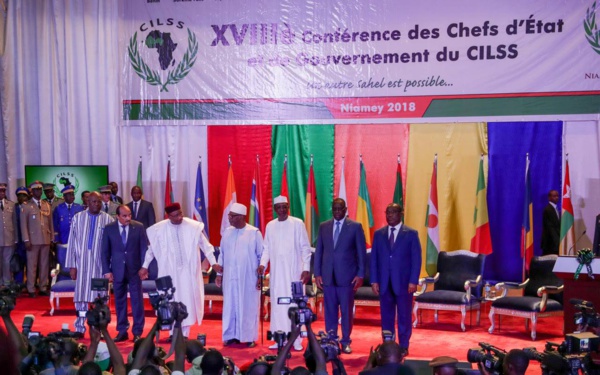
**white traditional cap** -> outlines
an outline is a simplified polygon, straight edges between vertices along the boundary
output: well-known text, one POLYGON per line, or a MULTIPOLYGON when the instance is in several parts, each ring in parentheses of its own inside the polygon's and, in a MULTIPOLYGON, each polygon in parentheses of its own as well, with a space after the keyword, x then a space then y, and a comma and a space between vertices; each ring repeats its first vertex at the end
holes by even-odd
POLYGON ((237 213, 235 214, 244 215, 244 217, 247 213, 247 208, 245 205, 238 203, 233 203, 231 207, 230 212, 237 213))
POLYGON ((288 201, 287 197, 281 195, 274 198, 274 205, 282 203, 288 203, 288 201))

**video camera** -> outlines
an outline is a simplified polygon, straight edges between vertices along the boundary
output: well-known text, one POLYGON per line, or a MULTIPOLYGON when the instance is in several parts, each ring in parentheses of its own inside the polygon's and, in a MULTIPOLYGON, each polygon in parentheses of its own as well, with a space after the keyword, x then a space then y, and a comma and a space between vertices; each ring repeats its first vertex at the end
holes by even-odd
MULTIPOLYGON (((110 310, 107 305, 108 299, 109 298, 107 293, 109 281, 104 278, 92 278, 91 283, 91 291, 98 291, 98 296, 92 303, 92 308, 88 311, 84 313, 89 325, 96 328, 100 328, 100 325, 110 323, 111 317, 110 310)), ((80 312, 79 314, 83 314, 84 312, 80 312)))
POLYGON ((482 348, 472 348, 467 351, 467 359, 469 363, 481 363, 487 372, 493 375, 498 375, 502 374, 503 362, 507 352, 501 349, 484 342, 480 342, 479 345, 482 348))
POLYGON ((341 352, 341 346, 339 341, 339 337, 335 331, 331 330, 327 333, 323 332, 324 331, 319 331, 317 338, 324 353, 325 354, 326 362, 328 362, 336 360, 341 352))
POLYGON ((569 302, 579 311, 574 314, 574 322, 578 327, 578 331, 585 331, 589 327, 596 328, 600 327, 600 314, 596 313, 593 303, 588 301, 577 299, 571 299, 569 302))
POLYGON ((148 294, 149 296, 150 302, 157 315, 157 319, 159 323, 160 330, 170 330, 177 317, 184 319, 188 316, 187 309, 184 303, 172 301, 174 293, 176 289, 173 285, 171 276, 165 276, 155 280, 157 290, 148 294))
POLYGON ((5 315, 9 313, 15 308, 16 302, 16 298, 19 293, 21 289, 21 285, 17 284, 11 284, 10 286, 0 289, 0 315, 5 315))
POLYGON ((305 324, 308 322, 314 322, 316 319, 316 315, 307 307, 308 297, 304 293, 303 283, 300 281, 291 282, 292 293, 292 297, 279 297, 277 303, 279 304, 288 305, 294 302, 298 307, 293 306, 288 309, 288 316, 294 324, 305 324))
MULTIPOLYGON (((525 348, 524 350, 530 358, 541 363, 542 374, 552 374, 556 373, 565 374, 579 374, 580 370, 588 374, 594 367, 590 354, 592 352, 597 352, 600 346, 600 337, 590 332, 577 331, 577 332, 566 334, 565 339, 562 343, 547 342, 544 351, 540 352, 533 348, 525 348)), ((590 327, 599 327, 599 316, 595 311, 592 303, 587 301, 575 299, 571 299, 570 303, 574 305, 580 312, 576 313, 574 317, 574 322, 579 328, 584 330, 590 327)))

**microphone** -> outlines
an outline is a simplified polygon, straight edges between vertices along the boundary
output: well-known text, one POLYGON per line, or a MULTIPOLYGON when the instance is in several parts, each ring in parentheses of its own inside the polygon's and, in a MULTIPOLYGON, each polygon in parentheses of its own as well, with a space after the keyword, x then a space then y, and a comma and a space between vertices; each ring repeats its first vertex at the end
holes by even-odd
POLYGON ((580 299, 573 298, 569 300, 569 303, 573 305, 580 305, 586 307, 593 308, 594 306, 592 302, 580 299))
POLYGON ((571 255, 573 248, 576 247, 577 242, 586 234, 587 230, 584 230, 581 234, 576 240, 574 244, 570 247, 567 255, 571 255))

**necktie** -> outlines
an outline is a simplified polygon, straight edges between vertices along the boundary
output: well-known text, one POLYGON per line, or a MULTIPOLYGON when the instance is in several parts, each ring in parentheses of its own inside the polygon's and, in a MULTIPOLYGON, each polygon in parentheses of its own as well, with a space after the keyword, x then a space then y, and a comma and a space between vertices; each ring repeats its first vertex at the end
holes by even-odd
POLYGON ((39 201, 37 201, 37 205, 40 210, 41 210, 41 202, 39 201))
POLYGON ((125 226, 121 226, 122 229, 121 234, 122 241, 123 245, 125 245, 127 241, 127 236, 125 226))
POLYGON ((138 202, 134 202, 134 217, 137 219, 138 202))
POLYGON ((389 239, 390 249, 392 249, 394 245, 394 233, 395 229, 396 228, 392 227, 390 229, 390 234, 389 239))
POLYGON ((335 248, 339 237, 340 229, 340 223, 338 220, 336 223, 336 227, 334 233, 333 242, 334 240, 334 248, 335 248))
POLYGON ((0 208, 3 212, 4 208, 3 200, 0 200, 0 208))
POLYGON ((69 205, 71 204, 67 205, 68 207, 68 211, 70 215, 71 209, 71 205, 69 205))
POLYGON ((108 212, 108 203, 105 203, 104 206, 104 210, 107 214, 108 212))

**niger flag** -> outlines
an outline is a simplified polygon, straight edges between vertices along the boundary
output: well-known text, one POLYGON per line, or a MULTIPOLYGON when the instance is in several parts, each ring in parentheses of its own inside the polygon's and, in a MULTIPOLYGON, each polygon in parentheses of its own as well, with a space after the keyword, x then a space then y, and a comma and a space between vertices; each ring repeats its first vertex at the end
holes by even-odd
POLYGON ((474 222, 475 234, 471 241, 471 246, 470 248, 472 252, 484 254, 492 254, 492 247, 489 221, 487 203, 487 193, 483 162, 483 154, 479 164, 479 173, 476 192, 476 199, 474 215, 474 222))

